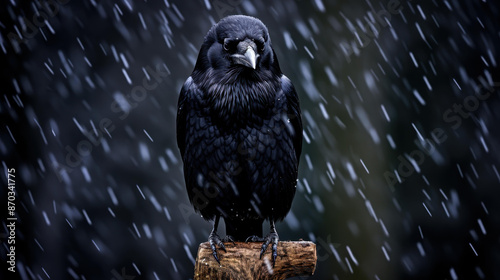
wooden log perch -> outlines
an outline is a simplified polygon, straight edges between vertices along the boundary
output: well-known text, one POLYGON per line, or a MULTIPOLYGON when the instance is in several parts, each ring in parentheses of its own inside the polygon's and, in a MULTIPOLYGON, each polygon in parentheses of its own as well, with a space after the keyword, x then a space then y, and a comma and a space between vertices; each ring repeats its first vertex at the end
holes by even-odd
POLYGON ((275 267, 272 266, 271 245, 266 251, 262 259, 259 259, 262 242, 238 242, 234 245, 230 242, 225 244, 227 252, 225 252, 221 249, 217 249, 217 253, 220 261, 220 266, 216 261, 212 255, 212 251, 208 242, 200 243, 195 265, 195 269, 194 280, 209 279, 245 279, 249 280, 260 279, 277 280, 297 276, 309 276, 314 274, 317 259, 316 252, 316 245, 308 241, 291 241, 283 242, 279 241, 277 249, 278 256, 276 260, 275 267))

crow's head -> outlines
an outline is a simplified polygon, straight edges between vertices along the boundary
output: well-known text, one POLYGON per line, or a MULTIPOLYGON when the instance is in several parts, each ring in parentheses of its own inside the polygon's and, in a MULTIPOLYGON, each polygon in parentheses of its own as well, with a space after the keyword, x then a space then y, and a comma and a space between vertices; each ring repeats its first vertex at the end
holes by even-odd
POLYGON ((281 72, 276 56, 272 48, 267 28, 260 20, 248 16, 237 15, 224 18, 210 29, 206 36, 202 46, 193 72, 191 76, 194 82, 206 95, 209 107, 223 123, 237 120, 245 120, 252 116, 268 109, 272 105, 280 84, 281 72))
POLYGON ((260 20, 253 17, 240 15, 232 15, 224 18, 211 28, 206 36, 197 61, 195 69, 202 71, 211 69, 216 70, 223 70, 238 69, 246 71, 258 70, 270 70, 280 74, 279 66, 272 47, 267 28, 260 20))

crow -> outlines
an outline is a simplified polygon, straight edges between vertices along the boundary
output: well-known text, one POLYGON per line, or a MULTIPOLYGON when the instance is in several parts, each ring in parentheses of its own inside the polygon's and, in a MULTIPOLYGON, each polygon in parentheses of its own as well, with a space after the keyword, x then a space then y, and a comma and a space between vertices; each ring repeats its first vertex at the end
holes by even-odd
POLYGON ((282 73, 275 53, 272 47, 267 27, 257 18, 240 15, 232 15, 222 19, 208 31, 200 50, 193 72, 183 85, 179 96, 176 128, 178 145, 183 161, 185 183, 189 199, 195 210, 205 219, 215 223, 208 239, 215 259, 219 263, 216 248, 226 251, 223 241, 262 241, 260 259, 271 243, 273 267, 277 257, 277 245, 279 239, 274 222, 282 221, 289 212, 296 189, 299 162, 302 146, 302 123, 298 96, 290 80, 282 73), (226 224, 226 237, 222 239, 216 233, 221 216, 226 224), (270 233, 262 239, 262 224, 267 219, 270 224, 270 233))

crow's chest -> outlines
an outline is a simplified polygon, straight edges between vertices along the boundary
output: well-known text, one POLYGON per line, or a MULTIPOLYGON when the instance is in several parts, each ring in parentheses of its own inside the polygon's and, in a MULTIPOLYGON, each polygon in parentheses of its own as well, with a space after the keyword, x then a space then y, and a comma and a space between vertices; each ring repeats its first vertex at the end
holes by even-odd
POLYGON ((214 123, 222 122, 223 126, 232 123, 238 125, 240 128, 246 125, 258 125, 264 120, 269 119, 273 112, 273 108, 275 104, 275 95, 276 89, 269 83, 251 83, 247 84, 219 84, 211 86, 208 90, 204 102, 204 113, 211 118, 214 123))
POLYGON ((189 119, 188 126, 189 135, 188 140, 190 148, 197 156, 203 156, 205 158, 214 158, 218 161, 230 160, 238 158, 241 159, 253 160, 261 157, 262 154, 269 153, 270 155, 277 150, 284 144, 288 146, 291 140, 286 129, 288 123, 286 114, 282 114, 277 110, 270 110, 261 115, 257 114, 253 114, 249 117, 237 119, 230 119, 223 121, 215 115, 200 112, 192 114, 189 119))

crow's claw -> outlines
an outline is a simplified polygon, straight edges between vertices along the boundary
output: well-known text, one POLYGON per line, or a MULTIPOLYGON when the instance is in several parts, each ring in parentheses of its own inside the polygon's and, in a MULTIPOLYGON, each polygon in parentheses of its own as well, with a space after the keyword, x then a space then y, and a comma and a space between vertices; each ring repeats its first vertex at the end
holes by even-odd
POLYGON ((261 237, 254 235, 250 236, 244 241, 247 242, 263 242, 265 239, 261 237))
POLYGON ((208 240, 211 248, 212 250, 212 254, 217 262, 220 264, 219 258, 218 258, 216 250, 216 246, 219 246, 225 252, 227 252, 225 247, 222 241, 218 235, 217 234, 217 233, 212 231, 212 232, 209 236, 208 240))
POLYGON ((273 267, 275 266, 275 262, 277 257, 277 246, 279 239, 279 237, 277 233, 275 232, 271 232, 264 238, 264 242, 261 248, 260 259, 261 259, 269 245, 269 244, 273 245, 271 246, 272 254, 272 259, 273 267))
POLYGON ((233 240, 232 236, 228 235, 224 237, 222 241, 225 242, 230 242, 234 244, 232 245, 236 245, 234 239, 233 240))

